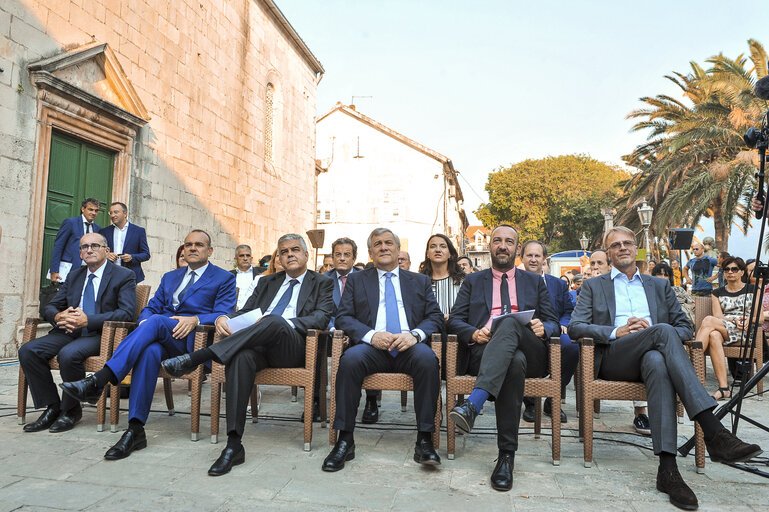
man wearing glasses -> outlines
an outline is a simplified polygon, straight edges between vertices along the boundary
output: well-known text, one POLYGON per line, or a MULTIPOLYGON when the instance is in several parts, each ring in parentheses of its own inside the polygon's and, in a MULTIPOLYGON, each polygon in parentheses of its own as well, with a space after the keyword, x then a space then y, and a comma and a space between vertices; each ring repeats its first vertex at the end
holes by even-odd
POLYGON ((669 281, 641 274, 636 266, 637 248, 634 232, 626 227, 614 227, 607 232, 603 240, 613 267, 610 273, 585 281, 568 329, 568 334, 573 339, 592 337, 596 345, 595 368, 596 377, 609 380, 643 382, 646 387, 653 448, 659 459, 656 489, 669 495, 670 502, 679 508, 694 510, 698 505, 697 497, 684 481, 676 466, 677 426, 675 395, 679 396, 690 418, 698 422, 703 430, 706 445, 712 461, 730 463, 748 460, 763 452, 758 445, 744 443, 722 426, 713 413, 716 403, 699 382, 682 342, 693 338, 693 330, 676 298, 669 281))
POLYGON ((71 271, 62 287, 44 309, 44 319, 55 327, 49 334, 24 344, 19 349, 20 364, 28 381, 35 408, 47 408, 37 420, 24 426, 24 432, 36 432, 45 430, 55 433, 71 430, 82 417, 82 409, 79 402, 66 394, 60 399, 50 371, 49 360, 58 355, 61 376, 64 381, 76 381, 85 377, 84 360, 99 353, 102 324, 107 321, 130 321, 134 316, 136 297, 136 286, 134 272, 107 262, 107 242, 103 235, 92 233, 80 237, 79 256, 86 264, 71 271))
POLYGON ((62 383, 61 388, 76 400, 95 403, 107 383, 116 385, 132 372, 129 402, 129 425, 120 440, 105 453, 105 460, 115 460, 127 457, 134 451, 148 446, 144 426, 147 420, 158 377, 161 360, 193 351, 195 327, 199 324, 213 324, 217 317, 233 312, 236 300, 235 275, 210 263, 209 258, 213 252, 210 236, 204 230, 194 230, 185 238, 183 254, 188 266, 165 273, 157 291, 139 316, 139 326, 122 341, 104 367, 93 375, 81 380, 62 383))

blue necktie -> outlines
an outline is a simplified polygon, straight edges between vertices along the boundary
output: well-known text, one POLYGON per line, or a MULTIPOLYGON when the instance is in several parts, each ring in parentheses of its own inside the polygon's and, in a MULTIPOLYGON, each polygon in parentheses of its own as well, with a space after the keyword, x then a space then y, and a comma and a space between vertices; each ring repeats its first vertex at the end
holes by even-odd
POLYGON ((288 288, 281 297, 275 307, 271 312, 271 314, 283 316, 282 315, 284 311, 290 302, 292 295, 293 291, 293 287, 298 283, 298 279, 291 279, 289 282, 289 286, 288 288))
MULTIPOLYGON (((385 297, 386 319, 386 330, 391 333, 398 334, 402 333, 397 303, 397 299, 392 279, 394 275, 392 272, 386 272, 385 275, 386 279, 385 284, 385 297)), ((398 355, 398 351, 394 349, 388 352, 394 357, 398 355)))
MULTIPOLYGON (((86 284, 82 300, 82 309, 86 316, 90 316, 95 314, 95 302, 93 280, 96 277, 95 274, 89 274, 87 283, 86 284)), ((82 336, 86 336, 88 332, 87 326, 82 329, 82 336)))
POLYGON ((196 275, 194 270, 190 274, 190 278, 187 284, 182 290, 179 294, 178 297, 179 304, 181 303, 184 297, 187 292, 191 287, 194 284, 196 275))

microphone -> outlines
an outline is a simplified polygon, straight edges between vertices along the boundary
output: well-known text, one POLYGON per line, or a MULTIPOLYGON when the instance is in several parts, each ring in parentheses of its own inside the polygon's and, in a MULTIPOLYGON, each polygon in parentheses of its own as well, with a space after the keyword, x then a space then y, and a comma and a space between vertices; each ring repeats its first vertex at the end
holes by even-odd
POLYGON ((757 98, 764 100, 769 100, 769 75, 768 75, 758 80, 754 88, 754 92, 757 98))

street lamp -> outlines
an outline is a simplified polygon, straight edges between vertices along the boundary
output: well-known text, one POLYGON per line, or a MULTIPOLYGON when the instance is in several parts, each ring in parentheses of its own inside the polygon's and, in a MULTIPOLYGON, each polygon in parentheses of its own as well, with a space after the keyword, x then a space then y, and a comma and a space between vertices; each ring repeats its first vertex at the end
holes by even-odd
POLYGON ((582 236, 579 240, 580 245, 583 252, 583 256, 586 255, 586 251, 590 240, 587 238, 585 233, 583 231, 582 236))
POLYGON ((641 206, 637 210, 639 218, 644 230, 644 235, 646 250, 646 257, 647 265, 650 260, 650 246, 648 229, 651 224, 654 208, 648 205, 644 198, 641 206))

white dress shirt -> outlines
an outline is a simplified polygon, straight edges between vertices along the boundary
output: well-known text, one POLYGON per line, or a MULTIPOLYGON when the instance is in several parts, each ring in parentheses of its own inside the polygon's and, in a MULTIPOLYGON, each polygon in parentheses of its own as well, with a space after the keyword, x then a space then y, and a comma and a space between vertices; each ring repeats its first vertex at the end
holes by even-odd
POLYGON ((298 298, 300 289, 307 274, 306 269, 303 274, 295 278, 291 278, 287 273, 284 280, 269 307, 264 313, 266 315, 271 314, 272 311, 276 306, 283 294, 288 290, 290 281, 295 279, 299 282, 293 286, 291 298, 288 304, 281 315, 294 329, 294 324, 289 320, 298 316, 297 306, 298 298))
POLYGON ((253 274, 253 267, 249 267, 248 271, 241 271, 240 269, 236 269, 236 283, 239 293, 237 303, 237 310, 241 309, 251 294, 247 292, 255 280, 253 274))
POLYGON ((94 303, 98 297, 98 292, 102 277, 104 271, 106 266, 106 259, 105 262, 94 272, 87 271, 86 276, 80 298, 79 306, 82 310, 83 302, 83 297, 85 293, 85 287, 87 286, 89 277, 88 276, 92 274, 95 276, 93 280, 94 303))
MULTIPOLYGON (((113 224, 114 228, 113 235, 113 245, 115 254, 123 254, 123 250, 128 229, 129 223, 127 221, 122 229, 113 224)), ((114 263, 117 265, 122 266, 122 260, 118 257, 114 263)))
POLYGON ((616 333, 619 328, 627 324, 629 318, 633 317, 640 318, 645 318, 651 327, 653 324, 646 295, 638 268, 630 281, 626 275, 612 266, 611 275, 615 292, 615 303, 616 307, 614 324, 615 328, 612 332, 609 338, 611 340, 616 339, 616 333))
MULTIPOLYGON (((386 332, 385 282, 386 282, 385 270, 377 269, 379 281, 379 302, 374 329, 369 331, 363 336, 362 341, 366 343, 370 344, 373 336, 376 332, 386 332)), ((402 297, 399 276, 399 267, 396 266, 392 271, 391 281, 394 288, 398 307, 399 321, 402 333, 409 333, 411 329, 408 324, 402 297)), ((426 340, 426 334, 420 329, 414 329, 419 333, 420 341, 426 340)))
POLYGON ((208 267, 210 263, 206 263, 206 264, 199 268, 194 270, 187 266, 187 271, 185 275, 180 284, 174 293, 172 299, 172 307, 177 308, 180 302, 179 297, 180 292, 185 288, 191 277, 190 277, 193 271, 195 272, 195 282, 197 282, 202 276, 208 267))

